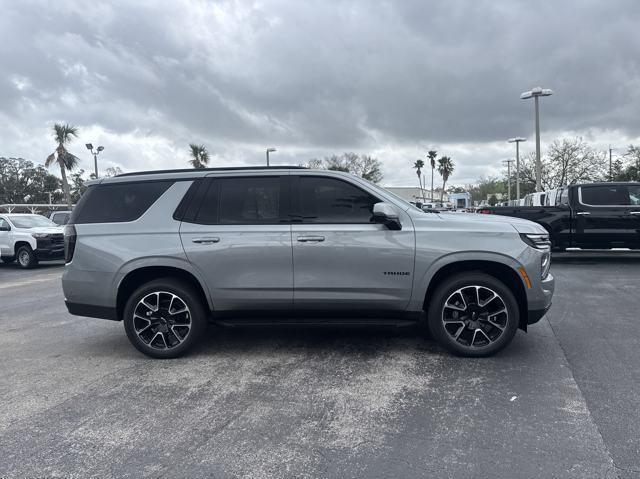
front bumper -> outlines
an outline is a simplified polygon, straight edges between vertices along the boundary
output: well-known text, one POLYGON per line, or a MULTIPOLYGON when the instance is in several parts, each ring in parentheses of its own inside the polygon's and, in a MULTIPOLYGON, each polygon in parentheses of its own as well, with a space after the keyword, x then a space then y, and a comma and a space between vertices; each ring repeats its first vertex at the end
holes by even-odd
POLYGON ((38 260, 57 260, 64 259, 65 255, 64 244, 62 235, 56 235, 46 238, 36 238, 37 246, 35 252, 38 260))
POLYGON ((527 324, 533 324, 538 322, 547 312, 550 309, 555 288, 555 279, 550 272, 545 279, 538 282, 535 292, 530 292, 530 296, 528 299, 528 307, 527 324))

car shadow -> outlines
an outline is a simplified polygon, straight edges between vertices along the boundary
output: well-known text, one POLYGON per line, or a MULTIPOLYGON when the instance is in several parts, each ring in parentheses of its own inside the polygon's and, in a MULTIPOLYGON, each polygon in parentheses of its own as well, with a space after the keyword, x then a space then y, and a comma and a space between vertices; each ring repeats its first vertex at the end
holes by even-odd
MULTIPOLYGON (((39 263, 36 267, 32 268, 31 271, 46 270, 54 269, 62 267, 65 265, 64 261, 44 261, 39 263)), ((16 261, 9 263, 0 262, 0 270, 5 271, 9 271, 13 270, 20 271, 29 271, 19 266, 16 261)))

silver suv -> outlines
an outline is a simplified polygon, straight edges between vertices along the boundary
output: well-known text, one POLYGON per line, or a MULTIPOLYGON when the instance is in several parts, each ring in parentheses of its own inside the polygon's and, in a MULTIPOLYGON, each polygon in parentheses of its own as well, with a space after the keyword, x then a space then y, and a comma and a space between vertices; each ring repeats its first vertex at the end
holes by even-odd
POLYGON ((66 266, 62 282, 67 308, 71 314, 123 321, 128 338, 138 350, 155 358, 172 358, 187 352, 203 334, 209 320, 222 325, 323 323, 332 324, 426 325, 432 336, 452 353, 468 356, 487 356, 505 347, 519 329, 538 321, 550 307, 555 282, 550 273, 550 247, 547 233, 538 223, 499 216, 424 212, 376 185, 346 173, 289 167, 277 168, 178 170, 120 175, 92 183, 79 202, 65 230, 66 266))

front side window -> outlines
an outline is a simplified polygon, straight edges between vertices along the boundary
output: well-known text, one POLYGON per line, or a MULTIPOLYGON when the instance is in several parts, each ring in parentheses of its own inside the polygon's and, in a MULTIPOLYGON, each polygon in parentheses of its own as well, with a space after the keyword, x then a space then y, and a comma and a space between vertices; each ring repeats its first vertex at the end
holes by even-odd
POLYGON ((628 185, 627 188, 628 188, 629 198, 629 204, 633 206, 640 206, 640 185, 628 185))
POLYGON ((605 206, 628 205, 630 204, 629 192, 626 185, 599 185, 597 186, 587 186, 581 187, 581 202, 586 205, 605 206))
POLYGON ((201 224, 268 224, 280 222, 282 200, 281 195, 281 177, 249 177, 216 179, 211 182, 200 206, 195 222, 201 224))
POLYGON ((307 176, 300 176, 299 181, 298 199, 299 211, 302 222, 309 223, 349 223, 353 224, 372 223, 373 207, 379 200, 367 192, 345 181, 332 178, 307 176))
POLYGON ((6 229, 9 228, 9 224, 8 223, 4 218, 0 218, 0 228, 6 229))

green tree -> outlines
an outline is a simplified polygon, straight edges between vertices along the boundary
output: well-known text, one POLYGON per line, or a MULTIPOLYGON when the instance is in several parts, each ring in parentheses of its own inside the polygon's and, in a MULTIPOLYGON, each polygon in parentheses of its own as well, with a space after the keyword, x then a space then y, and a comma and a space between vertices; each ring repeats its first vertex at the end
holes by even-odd
POLYGON ((431 201, 433 201, 434 191, 434 171, 436 167, 436 165, 437 151, 433 150, 429 150, 427 155, 430 161, 431 171, 431 201))
POLYGON ((415 161, 413 168, 416 169, 416 173, 418 177, 419 182, 419 186, 421 194, 421 196, 424 200, 424 191, 422 181, 422 169, 425 165, 423 160, 420 159, 415 161))
POLYGON ((440 201, 443 201, 443 196, 445 189, 446 183, 453 172, 455 168, 455 166, 450 157, 446 156, 442 156, 438 161, 438 172, 441 176, 443 180, 443 186, 441 192, 440 201))
POLYGON ((30 161, 20 158, 8 158, 0 157, 0 204, 7 203, 49 203, 49 194, 52 194, 52 200, 59 200, 60 181, 57 176, 51 174, 41 165, 35 165, 30 161))
POLYGON ((490 206, 494 206, 496 205, 498 201, 496 196, 497 195, 493 194, 489 197, 488 202, 490 206))
POLYGON ((193 143, 189 145, 192 158, 189 162, 193 168, 199 169, 203 169, 208 165, 209 161, 209 153, 204 145, 198 145, 193 143))
POLYGON ((73 138, 78 136, 78 131, 77 127, 66 124, 60 124, 56 123, 53 128, 54 138, 58 145, 55 151, 46 158, 45 163, 45 167, 49 168, 52 164, 57 163, 60 168, 61 172, 63 192, 69 209, 72 209, 72 202, 67 175, 67 171, 71 171, 77 166, 79 159, 74 155, 67 151, 66 146, 71 142, 73 138))

